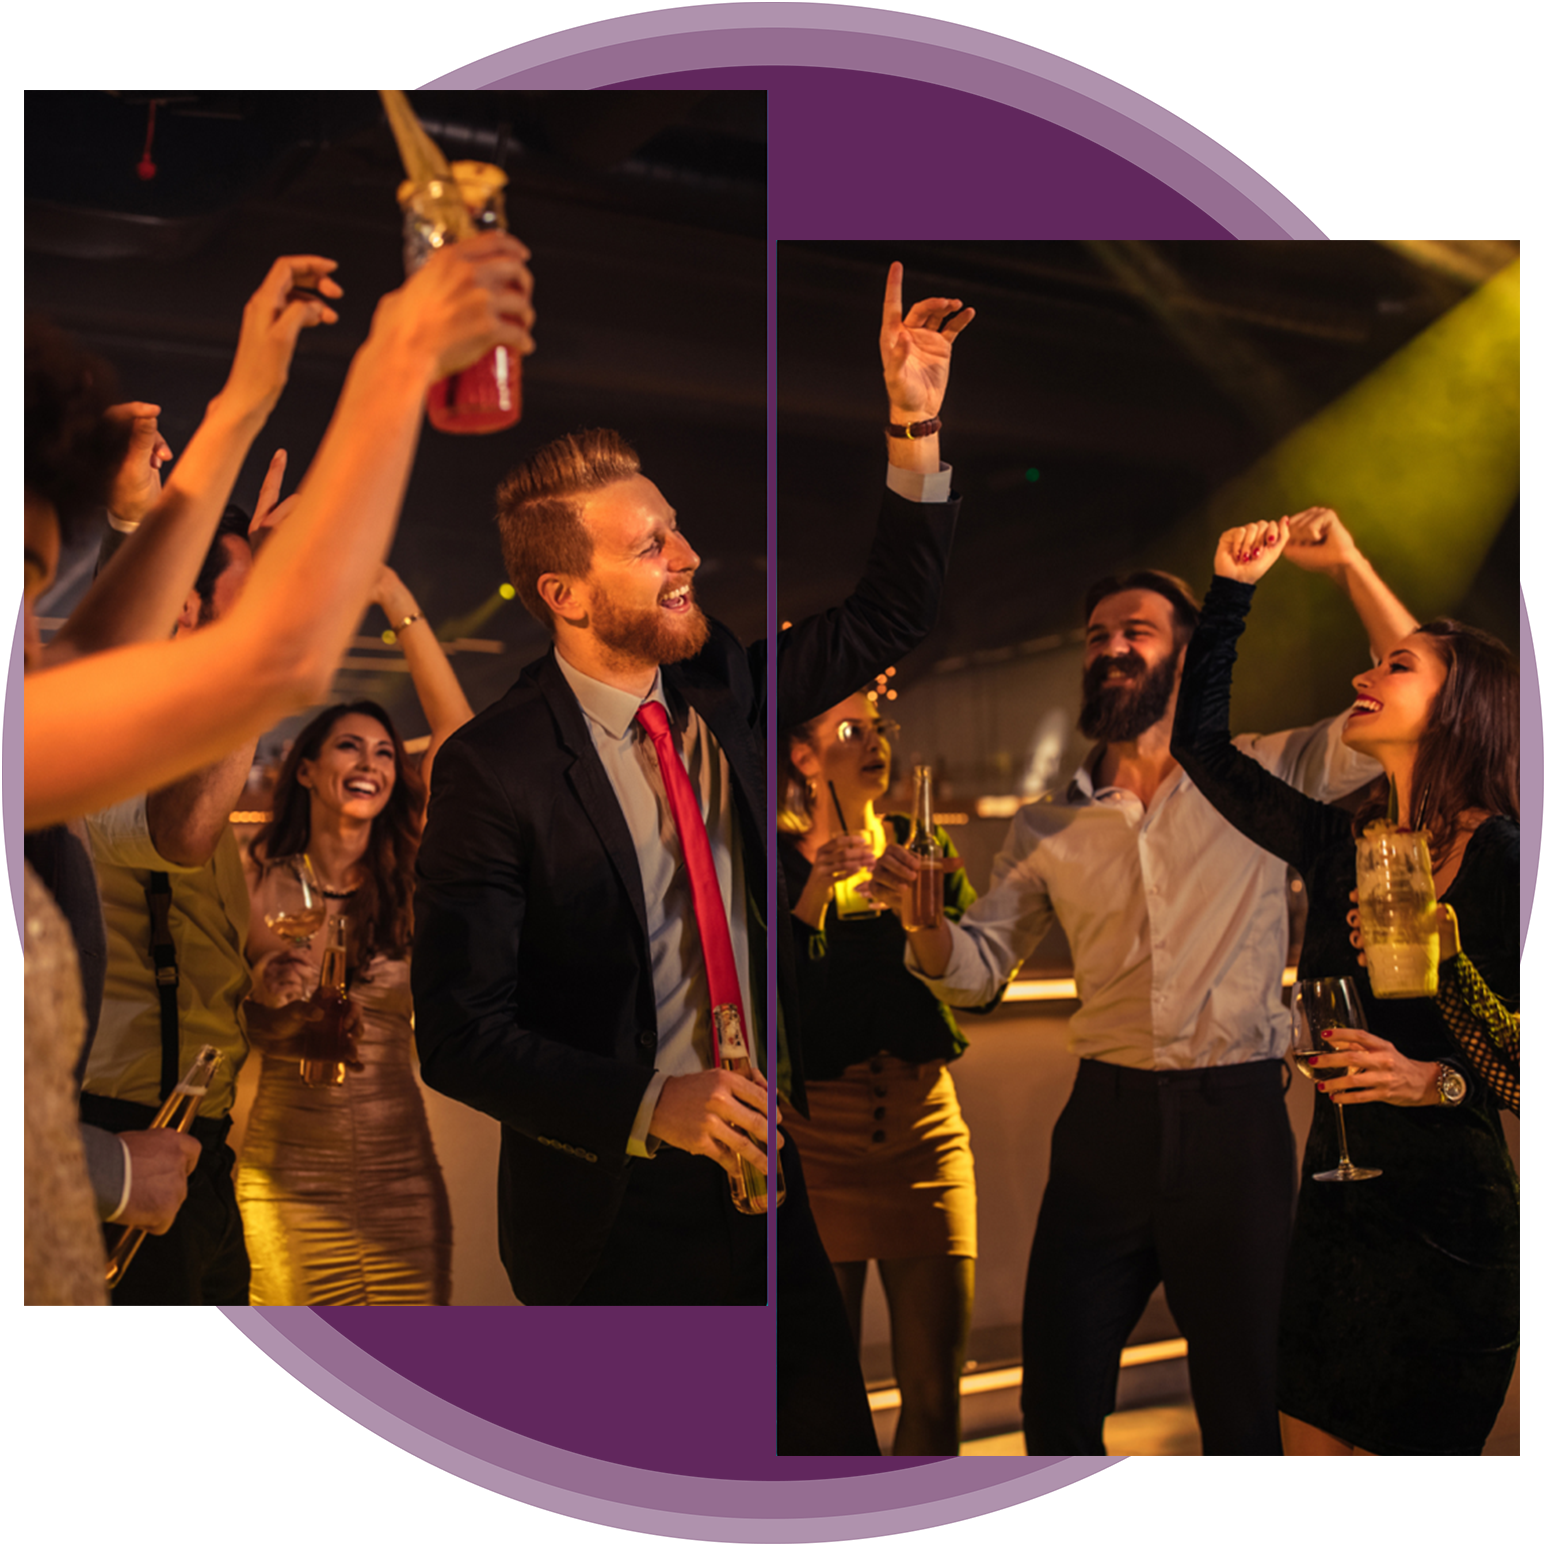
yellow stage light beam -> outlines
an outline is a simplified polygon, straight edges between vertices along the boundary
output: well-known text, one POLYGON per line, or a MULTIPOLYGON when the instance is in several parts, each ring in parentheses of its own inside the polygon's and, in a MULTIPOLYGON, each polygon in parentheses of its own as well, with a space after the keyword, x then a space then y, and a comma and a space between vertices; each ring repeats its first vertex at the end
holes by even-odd
MULTIPOLYGON (((1519 265, 1517 261, 1479 287, 1336 401, 1294 430, 1255 465, 1220 491, 1199 516, 1181 524, 1163 544, 1167 566, 1205 582, 1218 534, 1229 527, 1323 503, 1339 510, 1360 547, 1420 621, 1460 608, 1519 493, 1519 265)), ((1235 725, 1268 729, 1317 717, 1351 701, 1350 677, 1368 661, 1364 636, 1350 605, 1333 594, 1326 580, 1281 562, 1260 586, 1241 653, 1235 725)))

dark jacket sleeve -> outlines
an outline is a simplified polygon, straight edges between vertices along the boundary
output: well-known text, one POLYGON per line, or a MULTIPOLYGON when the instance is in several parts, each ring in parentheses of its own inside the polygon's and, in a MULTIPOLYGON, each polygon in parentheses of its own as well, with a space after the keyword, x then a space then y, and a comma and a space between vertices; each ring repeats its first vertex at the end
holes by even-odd
POLYGON ((925 503, 906 500, 887 489, 876 536, 861 577, 852 594, 841 604, 777 633, 777 697, 779 726, 787 729, 808 721, 864 686, 873 677, 917 646, 930 633, 937 616, 960 501, 925 503))
MULTIPOLYGON (((437 759, 429 819, 418 856, 412 972, 417 1041, 423 1078, 432 1087, 547 1145, 620 1160, 652 1068, 613 1056, 599 1026, 596 1046, 573 1045, 587 1029, 571 1027, 562 1041, 555 1026, 523 1023, 519 1013, 523 937, 535 923, 531 823, 513 809, 506 788, 476 747, 459 735, 446 743, 437 759)), ((587 982, 576 983, 572 1013, 587 1017, 586 995, 594 989, 601 998, 609 974, 633 973, 632 942, 596 940, 587 982)))
POLYGON ((1333 807, 1314 801, 1262 767, 1232 744, 1230 732, 1230 701, 1237 646, 1256 587, 1224 577, 1215 577, 1206 597, 1198 626, 1189 644, 1175 712, 1171 752, 1199 790, 1225 819, 1256 844, 1304 872, 1320 849, 1346 835, 1347 818, 1333 807))

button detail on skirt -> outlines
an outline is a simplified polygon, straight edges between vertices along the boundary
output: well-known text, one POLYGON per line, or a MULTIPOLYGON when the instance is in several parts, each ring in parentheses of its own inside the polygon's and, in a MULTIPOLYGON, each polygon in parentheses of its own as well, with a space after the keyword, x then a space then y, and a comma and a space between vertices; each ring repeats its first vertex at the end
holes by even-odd
POLYGON ((876 1143, 881 1143, 885 1141, 885 1134, 883 1130, 876 1130, 872 1135, 872 1141, 876 1143))

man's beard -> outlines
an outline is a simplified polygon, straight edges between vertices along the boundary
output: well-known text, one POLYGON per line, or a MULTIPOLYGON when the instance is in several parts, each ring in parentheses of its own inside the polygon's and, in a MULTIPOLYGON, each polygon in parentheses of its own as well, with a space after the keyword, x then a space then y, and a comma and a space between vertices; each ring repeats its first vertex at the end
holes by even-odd
POLYGON ((660 607, 624 609, 616 606, 603 592, 595 596, 591 613, 591 624, 598 642, 613 653, 631 660, 657 665, 674 664, 696 655, 707 643, 710 633, 708 620, 693 599, 688 613, 671 614, 660 607))
POLYGON ((1098 659, 1084 672, 1079 730, 1090 741, 1107 744, 1133 741, 1164 716, 1171 696, 1180 650, 1174 648, 1166 659, 1149 668, 1136 653, 1098 659), (1136 687, 1106 689, 1101 683, 1112 674, 1136 680, 1136 687))

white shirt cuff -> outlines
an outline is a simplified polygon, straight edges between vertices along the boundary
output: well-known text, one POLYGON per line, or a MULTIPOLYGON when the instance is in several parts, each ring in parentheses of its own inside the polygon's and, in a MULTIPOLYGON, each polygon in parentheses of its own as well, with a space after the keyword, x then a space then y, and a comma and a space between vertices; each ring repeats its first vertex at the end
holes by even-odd
POLYGON ((910 469, 888 464, 887 485, 891 491, 913 502, 943 503, 949 501, 953 468, 942 462, 938 471, 926 474, 910 469))
POLYGON ((662 1071, 656 1070, 642 1098, 631 1129, 627 1147, 628 1156, 639 1158, 652 1158, 659 1146, 660 1140, 649 1136, 649 1129, 653 1114, 668 1076, 662 1071))
POLYGON ((122 1189, 118 1203, 113 1212, 107 1215, 104 1221, 109 1223, 116 1222, 126 1209, 130 1198, 132 1187, 132 1157, 129 1149, 120 1136, 119 1141, 123 1157, 122 1189))

